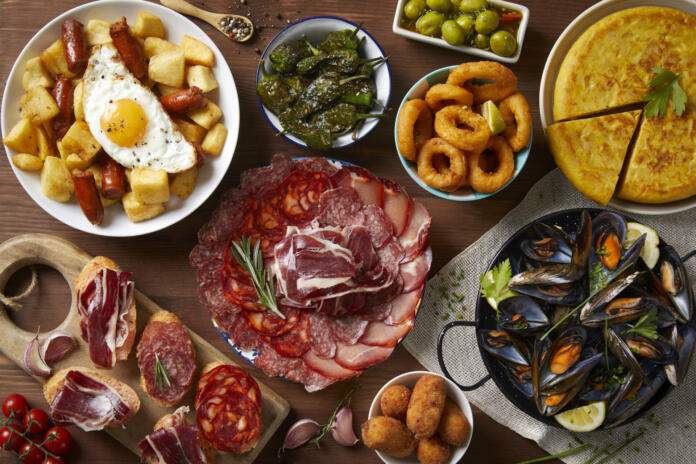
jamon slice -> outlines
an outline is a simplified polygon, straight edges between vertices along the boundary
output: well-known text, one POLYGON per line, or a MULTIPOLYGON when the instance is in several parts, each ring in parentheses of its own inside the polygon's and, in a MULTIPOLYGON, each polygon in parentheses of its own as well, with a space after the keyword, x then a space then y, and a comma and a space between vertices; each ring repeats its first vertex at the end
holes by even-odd
POLYGON ((302 358, 307 366, 311 369, 326 377, 338 381, 361 374, 360 372, 355 370, 344 368, 332 359, 324 359, 320 357, 312 350, 309 350, 302 358))
POLYGON ((362 370, 379 363, 388 358, 392 352, 394 348, 390 347, 370 346, 359 343, 356 343, 351 345, 341 344, 338 345, 336 355, 334 359, 337 363, 346 368, 356 370, 362 370))
POLYGON ((155 424, 155 430, 149 434, 138 444, 141 454, 141 462, 151 464, 155 463, 162 464, 203 464, 207 462, 205 455, 200 447, 197 427, 186 420, 184 416, 190 409, 186 406, 182 406, 172 413, 164 416, 155 424))
POLYGON ((428 236, 431 223, 431 218, 430 214, 422 203, 413 200, 413 208, 409 222, 405 230, 399 237, 399 242, 404 250, 405 256, 402 263, 409 262, 418 256, 426 247, 428 243, 428 236))
POLYGON ((400 265, 400 274, 403 280, 404 286, 403 291, 408 292, 419 287, 424 283, 432 263, 432 250, 429 246, 422 254, 412 261, 400 265))
POLYGON ((388 325, 399 325, 404 321, 413 317, 414 317, 421 300, 423 290, 422 286, 413 291, 399 295, 396 299, 392 301, 392 310, 390 314, 383 322, 388 325))
POLYGON ((343 167, 334 177, 335 185, 352 187, 357 193, 361 201, 366 205, 375 205, 381 207, 384 205, 384 188, 382 183, 365 169, 357 167, 343 167))
POLYGON ((405 192, 401 186, 390 181, 382 179, 384 190, 384 210, 386 214, 391 221, 394 227, 395 235, 400 236, 405 230, 410 218, 412 206, 412 202, 410 198, 405 192))
POLYGON ((368 325, 366 330, 359 342, 365 345, 373 346, 394 347, 403 337, 409 333, 415 322, 415 315, 398 325, 392 326, 378 321, 372 322, 368 325))

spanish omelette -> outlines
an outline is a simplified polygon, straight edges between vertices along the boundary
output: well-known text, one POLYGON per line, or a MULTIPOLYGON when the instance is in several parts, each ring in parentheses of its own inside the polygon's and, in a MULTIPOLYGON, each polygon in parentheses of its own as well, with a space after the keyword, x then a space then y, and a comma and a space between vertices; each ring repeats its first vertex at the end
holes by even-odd
POLYGON ((613 195, 630 141, 638 123, 641 110, 633 111, 556 123, 546 129, 549 146, 555 161, 565 175, 576 188, 587 197, 602 205, 606 205, 613 195))

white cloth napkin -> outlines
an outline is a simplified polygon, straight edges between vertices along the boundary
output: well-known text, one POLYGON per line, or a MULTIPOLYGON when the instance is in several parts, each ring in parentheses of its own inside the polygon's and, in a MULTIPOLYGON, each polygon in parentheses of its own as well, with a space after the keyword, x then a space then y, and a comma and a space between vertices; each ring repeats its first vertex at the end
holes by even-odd
MULTIPOLYGON (((569 208, 598 206, 584 197, 569 182, 557 168, 535 184, 521 203, 504 217, 499 223, 442 268, 428 283, 415 328, 404 341, 405 348, 429 370, 441 373, 436 354, 437 339, 443 326, 460 316, 465 320, 474 320, 476 300, 479 291, 479 277, 502 245, 512 234, 531 221, 546 214, 569 208), (449 293, 463 296, 461 302, 443 299, 441 290, 444 285, 449 293)), ((602 447, 611 444, 613 449, 624 441, 628 434, 633 435, 645 428, 645 434, 608 462, 648 464, 695 463, 696 456, 696 355, 684 384, 676 388, 653 410, 655 414, 641 418, 630 424, 610 430, 576 435, 581 441, 602 447)), ((567 431, 544 424, 528 416, 507 400, 491 379, 479 389, 466 393, 469 400, 493 419, 525 437, 533 440, 552 455, 579 445, 577 439, 567 431)), ((469 327, 453 327, 446 336, 443 351, 448 370, 460 384, 472 384, 487 375, 477 345, 474 329, 469 327)), ((655 228, 663 239, 672 245, 682 255, 696 248, 696 208, 686 212, 665 216, 645 216, 628 214, 638 221, 655 228)), ((593 454, 588 450, 580 454, 563 458, 566 463, 580 464, 593 454)), ((696 280, 695 258, 687 262, 687 271, 693 284, 696 280)), ((506 446, 502 436, 499 446, 506 446)))

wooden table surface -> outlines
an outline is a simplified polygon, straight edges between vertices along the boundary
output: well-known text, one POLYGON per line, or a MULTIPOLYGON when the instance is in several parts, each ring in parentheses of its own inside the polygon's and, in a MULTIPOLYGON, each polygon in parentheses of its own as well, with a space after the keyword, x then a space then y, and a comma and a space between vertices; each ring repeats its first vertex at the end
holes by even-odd
MULTIPOLYGON (((352 0, 240 0, 210 0, 193 2, 216 12, 250 13, 260 30, 248 44, 233 43, 200 21, 194 20, 209 34, 226 57, 235 78, 242 112, 239 142, 232 164, 220 187, 194 214, 168 229, 142 237, 118 239, 87 234, 70 228, 45 213, 21 188, 4 156, 0 163, 0 242, 25 232, 48 232, 72 241, 90 253, 107 255, 134 273, 139 290, 180 317, 183 322, 232 357, 236 356, 218 335, 196 297, 196 275, 187 258, 196 241, 197 230, 207 222, 223 191, 238 184, 240 171, 265 164, 277 151, 301 156, 309 153, 274 134, 261 114, 253 87, 260 52, 285 23, 315 15, 336 15, 364 25, 390 57, 393 89, 390 105, 396 108, 412 83, 433 69, 475 58, 395 36, 391 30, 396 1, 352 0)), ((433 273, 487 231, 518 203, 532 185, 553 167, 538 117, 538 89, 545 60, 561 31, 582 11, 595 2, 590 0, 525 1, 531 13, 520 62, 509 67, 518 75, 519 89, 531 104, 534 128, 534 146, 526 167, 512 185, 493 198, 471 203, 449 202, 429 195, 410 180, 398 161, 393 140, 393 117, 383 122, 361 142, 347 149, 331 152, 330 156, 357 163, 382 176, 395 180, 426 205, 433 217, 430 239, 434 254, 433 273)), ((82 2, 75 0, 0 0, 0 43, 2 47, 0 65, 0 87, 2 91, 13 62, 29 39, 49 20, 82 2)), ((474 439, 463 463, 512 463, 546 454, 534 444, 476 411, 474 439)), ((277 451, 289 426, 297 419, 307 417, 325 422, 334 404, 349 385, 338 383, 321 392, 309 394, 299 385, 264 376, 258 369, 248 368, 289 401, 292 407, 290 415, 257 462, 278 462, 277 451)), ((40 268, 40 287, 25 303, 25 308, 12 316, 20 327, 34 331, 40 320, 43 331, 56 326, 67 312, 70 300, 65 283, 55 270, 40 268)), ((423 368, 402 346, 385 362, 360 376, 362 388, 352 400, 355 429, 365 420, 373 396, 385 382, 400 373, 423 368)), ((69 455, 71 463, 138 462, 136 457, 104 433, 87 434, 71 427, 76 445, 69 455)), ((281 462, 379 463, 375 453, 359 444, 348 449, 340 446, 327 436, 320 451, 310 445, 284 454, 281 462)), ((38 384, 10 361, 0 354, 0 399, 13 392, 22 392, 33 406, 47 408, 38 384)), ((28 272, 19 271, 10 282, 6 294, 12 294, 28 282, 28 272)), ((15 462, 5 453, 1 453, 0 462, 15 462)))

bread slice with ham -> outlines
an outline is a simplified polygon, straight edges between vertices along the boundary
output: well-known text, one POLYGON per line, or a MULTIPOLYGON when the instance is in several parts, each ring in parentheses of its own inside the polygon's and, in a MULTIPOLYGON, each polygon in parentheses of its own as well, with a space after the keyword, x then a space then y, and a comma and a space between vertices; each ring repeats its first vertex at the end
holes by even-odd
POLYGON ((115 426, 121 426, 127 423, 138 411, 140 407, 140 400, 136 392, 126 384, 117 379, 83 367, 72 367, 56 372, 44 385, 43 390, 44 396, 50 406, 50 411, 54 421, 59 425, 73 424, 86 431, 93 431, 115 426))
POLYGON ((123 271, 112 259, 98 255, 87 263, 75 281, 75 289, 81 321, 82 337, 89 345, 90 358, 97 368, 111 369, 115 363, 127 359, 134 343, 136 331, 136 311, 134 295, 134 284, 130 278, 131 274, 123 271))
POLYGON ((193 464, 214 463, 216 452, 201 437, 196 426, 185 418, 190 409, 186 406, 182 406, 173 412, 164 416, 158 420, 154 427, 154 431, 146 436, 138 445, 141 455, 141 463, 148 464, 177 464, 184 463, 193 464))

